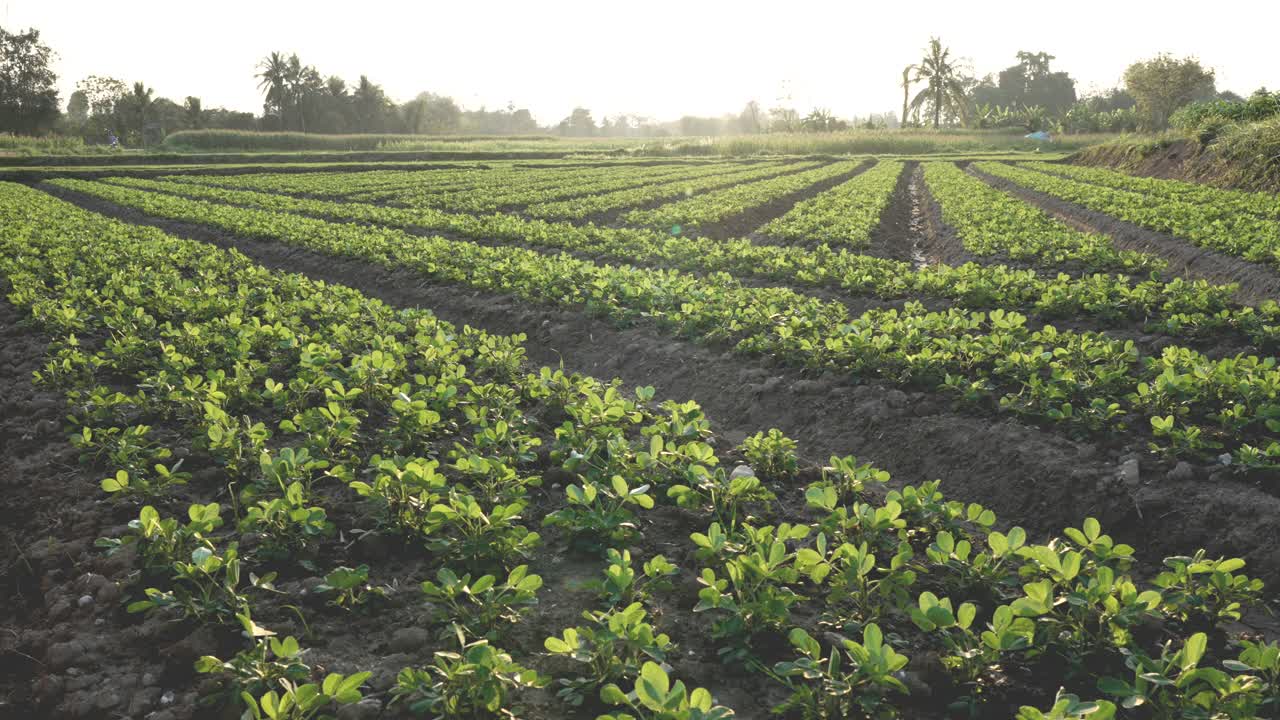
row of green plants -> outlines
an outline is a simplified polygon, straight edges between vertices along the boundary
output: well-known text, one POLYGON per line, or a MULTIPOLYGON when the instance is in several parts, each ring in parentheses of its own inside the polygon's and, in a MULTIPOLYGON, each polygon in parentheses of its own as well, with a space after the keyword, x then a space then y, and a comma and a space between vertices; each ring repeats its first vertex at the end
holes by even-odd
MULTIPOLYGON (((430 568, 417 588, 431 612, 420 621, 437 632, 428 663, 403 668, 385 700, 392 711, 443 718, 512 717, 522 694, 553 686, 566 714, 597 715, 602 720, 702 720, 733 717, 709 692, 674 679, 685 647, 710 647, 731 674, 781 689, 775 714, 802 718, 910 717, 938 707, 961 717, 990 717, 1029 692, 1041 701, 1018 709, 1018 718, 1245 718, 1272 715, 1280 704, 1280 645, 1234 637, 1225 629, 1261 600, 1264 589, 1235 558, 1171 557, 1157 570, 1139 565, 1134 548, 1115 541, 1092 519, 1042 544, 1017 527, 998 532, 995 514, 978 504, 947 501, 934 483, 875 493, 890 477, 869 464, 837 457, 808 477, 799 502, 779 502, 774 491, 794 493, 800 471, 795 442, 774 430, 747 438, 738 450, 752 470, 725 472, 705 418, 693 403, 655 403, 651 387, 626 396, 613 386, 547 369, 525 374, 519 340, 454 328, 424 311, 397 311, 350 290, 260 268, 239 254, 107 220, 18 185, 0 185, 0 268, 13 302, 53 339, 38 380, 67 392, 70 424, 88 463, 118 470, 101 486, 119 502, 145 502, 125 537, 100 540, 103 552, 136 551, 142 571, 128 609, 236 629, 243 649, 231 658, 202 657, 194 669, 216 678, 206 702, 239 702, 246 717, 304 720, 362 700, 371 673, 320 673, 296 637, 279 635, 258 621, 278 613, 274 582, 311 572, 299 560, 341 554, 323 505, 363 501, 352 522, 420 545, 430 568), (541 643, 547 655, 519 657, 496 644, 537 609, 542 580, 528 569, 542 545, 520 514, 550 465, 576 478, 542 524, 572 551, 603 559, 595 608, 541 643), (203 492, 234 492, 231 519, 217 501, 162 513, 173 486, 194 482, 142 420, 176 429, 190 467, 212 462, 218 471, 203 492), (691 567, 680 568, 661 555, 634 558, 631 549, 645 533, 664 531, 647 513, 661 502, 709 523, 689 537, 691 567), (707 617, 706 630, 672 638, 661 625, 675 604, 707 617), (695 591, 676 590, 686 574, 698 578, 695 591), (235 538, 259 538, 242 552, 235 538)), ((379 613, 389 580, 363 565, 324 572, 325 613, 379 613)))
POLYGON ((638 226, 672 228, 673 233, 689 230, 696 231, 700 226, 709 225, 805 189, 817 183, 847 175, 863 165, 866 161, 842 161, 822 165, 813 169, 736 185, 728 188, 674 201, 652 209, 638 209, 625 213, 621 219, 624 223, 638 226))
POLYGON ((410 207, 430 207, 456 212, 486 212, 579 196, 600 194, 670 182, 684 181, 716 176, 742 169, 742 165, 730 163, 694 165, 621 167, 563 170, 543 180, 531 180, 518 176, 505 183, 473 188, 463 187, 444 192, 432 187, 411 186, 397 190, 360 194, 350 198, 357 201, 379 200, 410 207))
POLYGON ((1250 213, 1273 219, 1280 218, 1280 198, 1270 193, 1225 189, 1203 184, 1174 179, 1164 179, 1131 175, 1106 168, 1035 162, 1027 162, 1021 166, 1111 188, 1152 195, 1158 197, 1198 204, 1210 209, 1217 209, 1224 214, 1239 213, 1250 213))
POLYGON ((968 251, 979 256, 995 256, 1048 268, 1056 268, 1066 264, 1078 265, 1089 271, 1116 272, 1135 274, 1164 270, 1168 264, 1157 256, 1116 249, 1108 235, 1080 232, 1033 206, 996 189, 952 163, 932 162, 923 164, 924 180, 931 194, 940 206, 943 221, 954 230, 968 251))
POLYGON ((450 163, 447 168, 370 170, 362 172, 326 171, 287 173, 248 173, 236 175, 172 175, 161 178, 170 181, 236 189, 346 197, 369 192, 371 199, 379 191, 393 192, 414 187, 439 191, 447 191, 468 187, 509 185, 519 178, 523 181, 546 181, 563 175, 563 167, 547 168, 522 164, 469 162, 465 163, 450 163))
POLYGON ((634 484, 677 480, 718 463, 697 405, 653 402, 652 387, 625 397, 616 386, 546 368, 526 374, 520 337, 499 337, 441 322, 428 311, 397 311, 351 290, 257 267, 242 255, 98 217, 21 186, 0 185, 0 273, 9 286, 8 298, 53 338, 36 381, 67 393, 71 438, 90 465, 109 469, 101 489, 121 503, 143 504, 125 535, 97 543, 106 553, 135 552, 140 560, 127 610, 240 630, 244 649, 229 659, 201 657, 194 669, 218 677, 220 689, 206 701, 240 701, 247 717, 304 719, 359 700, 370 672, 332 673, 314 682, 297 638, 281 637, 254 618, 282 617, 275 583, 322 569, 328 612, 378 612, 391 579, 375 577, 367 565, 330 567, 342 554, 326 507, 361 503, 354 525, 417 543, 432 571, 419 590, 434 613, 424 622, 440 632, 428 665, 405 667, 391 691, 391 703, 413 713, 452 718, 497 716, 510 705, 512 691, 541 687, 549 681, 494 644, 504 628, 536 606, 541 580, 525 563, 542 542, 522 515, 544 467, 534 451, 546 442, 551 460, 586 483, 605 476, 613 493, 626 476, 634 484), (218 501, 172 508, 176 488, 194 483, 192 469, 217 469, 200 494, 231 493, 232 518, 218 501), (180 448, 184 462, 170 462, 180 448))
POLYGON ((1211 204, 1167 198, 1112 188, 1070 179, 1054 174, 997 163, 982 162, 974 164, 979 170, 1014 183, 1159 232, 1166 232, 1200 246, 1260 263, 1280 264, 1280 221, 1220 209, 1211 204))
POLYGON ((1202 281, 1145 279, 1137 283, 1124 276, 1100 274, 1049 277, 1001 265, 930 265, 916 269, 909 263, 867 256, 823 244, 811 249, 792 246, 757 245, 744 238, 718 241, 642 229, 616 228, 522 219, 506 214, 456 214, 427 209, 406 209, 298 198, 276 194, 197 187, 135 178, 109 178, 105 182, 250 207, 307 214, 327 219, 360 222, 438 232, 485 241, 515 242, 534 248, 560 249, 591 257, 702 272, 724 271, 737 276, 752 276, 807 286, 832 287, 856 294, 873 294, 886 299, 920 296, 944 298, 968 309, 1019 309, 1045 319, 1091 317, 1103 322, 1142 322, 1152 330, 1187 338, 1212 338, 1223 332, 1236 332, 1265 347, 1273 347, 1280 338, 1280 307, 1273 303, 1241 308, 1232 303, 1232 286, 1214 286, 1202 281))
POLYGON ((672 198, 679 198, 738 182, 749 182, 774 176, 787 171, 806 170, 817 167, 820 163, 812 162, 783 163, 770 161, 753 165, 733 171, 690 180, 673 181, 582 197, 559 200, 534 202, 524 209, 525 214, 535 218, 583 220, 593 215, 666 201, 672 198))
POLYGON ((762 226, 758 232, 771 237, 809 244, 829 244, 854 248, 867 247, 872 232, 879 224, 881 216, 890 203, 905 164, 898 161, 882 161, 854 178, 814 197, 796 204, 791 210, 762 226))
POLYGON ((722 272, 698 277, 683 272, 597 264, 563 254, 551 256, 523 248, 411 235, 391 228, 367 228, 297 216, 216 204, 98 183, 60 179, 59 183, 158 216, 218 227, 236 236, 282 242, 318 252, 417 271, 437 280, 515 296, 530 301, 571 307, 624 324, 647 318, 662 330, 701 341, 728 343, 741 353, 770 356, 794 365, 833 368, 857 376, 943 391, 962 403, 1024 415, 1076 432, 1133 431, 1149 439, 1152 450, 1175 457, 1206 457, 1230 452, 1237 470, 1273 468, 1280 462, 1280 444, 1274 437, 1280 422, 1280 374, 1274 359, 1248 355, 1212 359, 1190 348, 1169 345, 1157 355, 1144 356, 1133 343, 1094 332, 1061 331, 1049 325, 1033 330, 1024 315, 1010 311, 971 312, 955 308, 932 313, 913 301, 898 309, 875 309, 853 318, 843 303, 826 301, 783 288, 753 288, 722 272))

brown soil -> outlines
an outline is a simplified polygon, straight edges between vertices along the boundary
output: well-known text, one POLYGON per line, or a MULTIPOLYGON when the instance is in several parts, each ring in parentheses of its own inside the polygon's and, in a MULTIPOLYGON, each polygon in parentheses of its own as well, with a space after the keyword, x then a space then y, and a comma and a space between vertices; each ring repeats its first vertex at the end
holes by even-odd
POLYGON ((1118 537, 1142 549, 1152 559, 1205 546, 1211 553, 1243 555, 1260 577, 1280 578, 1280 549, 1268 540, 1280 532, 1280 498, 1254 483, 1239 480, 1215 466, 1193 467, 1190 480, 1165 479, 1169 465, 1108 437, 1088 442, 971 409, 957 413, 946 398, 827 372, 804 371, 667 337, 646 326, 619 328, 576 311, 554 309, 516 298, 434 283, 417 274, 271 243, 227 236, 206 227, 154 219, 128 209, 81 197, 76 204, 131 222, 152 224, 176 235, 238 249, 264 265, 348 285, 397 306, 430 308, 446 320, 499 333, 527 333, 529 360, 538 365, 558 365, 599 377, 620 377, 629 386, 655 385, 661 397, 698 400, 725 439, 737 444, 746 434, 774 426, 800 441, 802 456, 819 463, 832 454, 855 454, 893 473, 895 485, 941 479, 948 495, 989 506, 1005 521, 1045 535, 1093 514, 1118 537), (1141 479, 1127 484, 1118 480, 1124 459, 1140 459, 1141 479), (1223 512, 1232 518, 1232 533, 1222 533, 1223 512))
POLYGON ((1280 272, 1266 266, 1197 246, 1187 241, 1165 233, 1156 232, 1055 197, 1019 186, 1007 180, 970 168, 969 172, 998 188, 1034 205, 1078 229, 1110 236, 1117 248, 1137 251, 1159 256, 1169 261, 1169 273, 1191 279, 1201 279, 1220 284, 1239 283, 1236 299, 1243 304, 1257 304, 1280 296, 1280 272))

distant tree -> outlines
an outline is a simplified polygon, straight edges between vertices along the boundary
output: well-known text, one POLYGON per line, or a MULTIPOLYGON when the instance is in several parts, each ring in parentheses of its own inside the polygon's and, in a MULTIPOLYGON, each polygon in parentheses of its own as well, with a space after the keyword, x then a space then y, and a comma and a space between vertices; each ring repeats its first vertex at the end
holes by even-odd
POLYGON ((975 106, 985 105, 1008 108, 1023 108, 1040 107, 1050 115, 1059 116, 1076 102, 1075 81, 1066 72, 1052 72, 1051 63, 1055 58, 1047 53, 1019 51, 1016 55, 1019 62, 1001 71, 997 81, 988 76, 972 90, 971 99, 975 106))
POLYGON ((918 109, 926 109, 933 115, 933 127, 940 127, 944 113, 957 116, 963 120, 968 118, 968 99, 960 65, 951 61, 949 49, 943 47, 939 38, 931 38, 925 55, 920 62, 915 73, 915 81, 925 81, 926 86, 912 101, 911 106, 918 109))
POLYGON ((834 116, 827 108, 815 108, 801 122, 801 129, 808 132, 829 132, 847 129, 848 124, 834 116))
POLYGON ((762 111, 757 101, 751 100, 744 107, 739 116, 738 122, 741 132, 748 134, 755 134, 763 131, 763 122, 762 111))
POLYGON ((39 41, 39 31, 33 28, 21 33, 11 33, 0 27, 0 131, 31 134, 47 131, 53 127, 60 115, 58 93, 55 85, 57 76, 50 67, 53 52, 39 41))
POLYGON ((912 76, 918 68, 916 65, 912 64, 906 66, 903 70, 901 84, 903 92, 903 96, 901 120, 901 125, 905 127, 908 123, 909 99, 909 92, 912 81, 912 76))
POLYGON ((151 115, 153 100, 153 90, 149 88, 142 82, 135 82, 130 92, 126 93, 116 101, 117 115, 123 129, 125 137, 129 143, 134 144, 142 143, 144 139, 143 134, 151 115))
POLYGON ((184 125, 189 129, 200 129, 204 125, 201 99, 193 96, 189 96, 185 99, 184 106, 184 125))
POLYGON ((1145 128, 1162 131, 1168 127, 1169 117, 1174 111, 1190 102, 1212 98, 1215 93, 1215 80, 1213 70, 1204 68, 1197 59, 1189 57, 1179 60, 1167 54, 1161 54, 1149 60, 1137 62, 1129 66, 1124 73, 1125 87, 1136 100, 1138 112, 1145 128))
POLYGON ((596 135, 597 127, 589 109, 581 107, 575 107, 569 116, 565 118, 559 123, 558 128, 561 135, 579 137, 596 135))
POLYGON ((400 107, 400 112, 402 125, 407 132, 418 134, 446 134, 456 132, 460 127, 462 111, 453 99, 447 97, 424 92, 400 107))
POLYGON ((144 137, 148 143, 161 141, 165 134, 188 127, 188 112, 185 104, 179 104, 167 98, 159 97, 151 102, 148 112, 147 122, 144 128, 144 137))
POLYGON ((381 132, 385 131, 386 118, 394 106, 385 94, 381 86, 373 83, 365 75, 361 75, 358 85, 352 93, 352 103, 359 132, 381 132))
POLYGON ((203 111, 205 128, 218 129, 251 130, 258 129, 258 122, 253 113, 227 110, 221 107, 203 111))
POLYGON ((779 106, 769 109, 769 128, 770 132, 796 132, 800 127, 800 117, 798 112, 793 108, 779 106))
POLYGON ((125 131, 127 120, 123 117, 124 101, 128 87, 120 80, 107 76, 92 75, 76 83, 76 93, 84 94, 89 110, 88 120, 80 131, 86 139, 96 141, 106 141, 108 131, 112 131, 118 136, 125 131))
POLYGON ((67 106, 67 119, 70 125, 76 128, 83 128, 89 117, 90 108, 87 94, 81 90, 76 90, 70 95, 67 106))
POLYGON ((255 77, 259 78, 258 88, 264 92, 264 109, 271 110, 283 117, 285 107, 289 102, 288 94, 289 90, 287 83, 288 61, 282 53, 273 52, 258 64, 259 73, 255 77))

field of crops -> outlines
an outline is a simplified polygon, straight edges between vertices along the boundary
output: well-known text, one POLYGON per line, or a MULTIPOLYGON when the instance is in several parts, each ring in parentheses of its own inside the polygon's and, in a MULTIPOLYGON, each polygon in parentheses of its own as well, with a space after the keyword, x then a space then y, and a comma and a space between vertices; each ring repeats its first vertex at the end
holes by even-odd
POLYGON ((474 718, 708 720, 727 718, 1243 718, 1280 716, 1280 627, 1274 617, 1280 563, 1280 198, 1058 163, 958 158, 768 158, 399 163, 384 167, 75 174, 0 186, 0 516, 5 534, 0 586, 0 717, 474 718))

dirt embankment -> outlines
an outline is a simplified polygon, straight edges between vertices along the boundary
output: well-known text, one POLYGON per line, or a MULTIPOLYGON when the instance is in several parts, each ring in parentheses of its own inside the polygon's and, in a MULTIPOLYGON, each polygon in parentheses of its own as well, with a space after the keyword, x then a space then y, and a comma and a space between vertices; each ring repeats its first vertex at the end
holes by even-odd
POLYGON ((1154 140, 1143 142, 1114 142, 1087 148, 1069 157, 1065 162, 1077 165, 1108 168, 1139 176, 1195 182, 1222 188, 1262 192, 1280 193, 1280 176, 1274 156, 1269 160, 1230 158, 1224 155, 1215 144, 1204 145, 1194 138, 1175 140, 1154 140))

